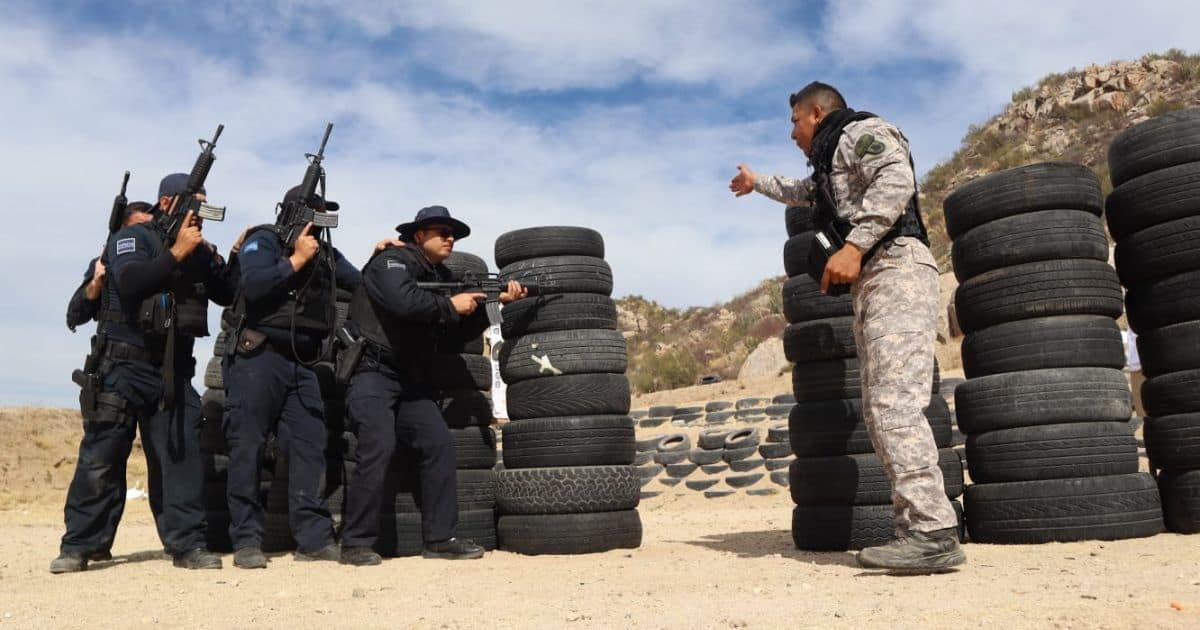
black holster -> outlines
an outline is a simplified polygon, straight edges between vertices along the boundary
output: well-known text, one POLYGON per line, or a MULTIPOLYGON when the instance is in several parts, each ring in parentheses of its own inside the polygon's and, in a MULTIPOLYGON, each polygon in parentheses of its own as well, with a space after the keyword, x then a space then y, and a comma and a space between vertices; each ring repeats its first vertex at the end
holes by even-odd
POLYGON ((343 327, 338 329, 336 336, 337 350, 335 354, 335 378, 336 382, 343 385, 348 384, 351 378, 357 369, 363 357, 366 347, 366 340, 363 336, 356 339, 343 327))

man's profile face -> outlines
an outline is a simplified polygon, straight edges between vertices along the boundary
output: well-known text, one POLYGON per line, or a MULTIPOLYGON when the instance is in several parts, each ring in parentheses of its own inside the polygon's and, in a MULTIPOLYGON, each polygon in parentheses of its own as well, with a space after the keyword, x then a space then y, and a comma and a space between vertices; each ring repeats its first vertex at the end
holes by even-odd
POLYGON ((154 217, 153 213, 134 210, 129 213, 123 225, 126 227, 133 225, 145 223, 153 220, 154 217))
POLYGON ((433 224, 415 232, 414 238, 433 262, 440 262, 446 259, 452 253, 455 240, 453 228, 447 225, 433 224))
POLYGON ((791 120, 793 124, 793 128, 791 136, 797 145, 807 156, 811 157, 812 142, 816 128, 820 121, 824 117, 824 113, 820 106, 803 102, 799 102, 792 109, 791 120))

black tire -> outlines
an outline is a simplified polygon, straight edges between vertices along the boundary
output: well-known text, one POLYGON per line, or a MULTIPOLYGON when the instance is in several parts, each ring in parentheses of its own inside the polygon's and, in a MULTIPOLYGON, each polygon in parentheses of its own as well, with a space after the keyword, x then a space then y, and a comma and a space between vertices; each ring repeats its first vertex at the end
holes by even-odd
POLYGON ((676 433, 661 437, 657 442, 655 450, 661 453, 676 452, 685 452, 691 448, 691 440, 689 435, 685 433, 676 433))
POLYGON ((1026 319, 998 324, 968 334, 963 340, 961 353, 965 375, 970 379, 1001 373, 1035 369, 1082 367, 1105 367, 1119 369, 1124 367, 1126 359, 1121 332, 1115 320, 1106 316, 1080 315, 1066 315, 1026 319))
MULTIPOLYGON (((812 551, 830 551, 855 550, 885 544, 895 537, 895 512, 891 503, 884 505, 848 505, 844 506, 798 505, 793 509, 792 530, 793 542, 798 549, 812 551)), ((962 530, 962 506, 956 501, 950 501, 960 520, 959 530, 962 530)))
POLYGON ((658 405, 649 407, 648 412, 648 417, 653 418, 664 418, 668 419, 673 416, 676 408, 671 405, 658 405))
POLYGON ((1084 422, 1078 423, 1024 427, 989 432, 970 436, 966 442, 966 454, 972 480, 977 483, 1000 483, 1129 474, 1138 472, 1138 443, 1126 422, 1084 422))
POLYGON ((792 456, 793 452, 789 443, 771 443, 761 444, 758 449, 759 455, 765 459, 777 459, 792 456))
POLYGON ((489 270, 487 262, 481 257, 467 252, 457 250, 452 252, 448 258, 442 262, 451 272, 453 276, 456 280, 461 280, 468 272, 478 277, 487 274, 489 270))
POLYGON ((688 480, 684 482, 685 486, 690 490, 697 491, 702 491, 707 490, 716 485, 720 481, 717 479, 696 479, 694 480, 688 480))
POLYGON ((1200 368, 1163 374, 1146 380, 1141 391, 1143 404, 1149 416, 1165 416, 1200 412, 1200 368))
POLYGON ((731 472, 737 472, 741 473, 759 470, 764 468, 765 460, 760 457, 750 457, 748 458, 729 462, 731 472))
POLYGON ((516 230, 504 233, 496 239, 494 251, 496 264, 501 267, 532 258, 570 255, 603 258, 606 252, 602 235, 595 230, 583 227, 555 226, 543 226, 516 230))
POLYGON ((501 269, 500 278, 502 282, 512 281, 536 283, 539 295, 546 295, 576 293, 587 293, 610 296, 612 292, 613 282, 612 270, 608 263, 601 258, 586 256, 548 256, 546 257, 532 258, 510 264, 501 269))
POLYGON ((1028 165, 990 174, 973 180, 953 191, 945 200, 943 206, 948 236, 956 240, 972 229, 985 223, 1018 214, 1048 210, 1081 210, 1100 216, 1104 201, 1098 178, 1091 170, 1081 165, 1061 162, 1028 165))
POLYGON ((225 355, 226 345, 230 333, 226 330, 221 330, 216 336, 214 341, 213 352, 213 357, 222 357, 225 355))
POLYGON ((727 462, 722 461, 712 464, 700 465, 701 471, 705 474, 710 475, 719 474, 727 471, 729 467, 727 462))
MULTIPOLYGON (((781 424, 768 427, 766 443, 789 443, 789 429, 787 424, 781 424)), ((796 405, 794 403, 789 406, 789 416, 796 405)))
POLYGON ((710 425, 721 425, 727 423, 734 416, 734 412, 728 411, 723 411, 706 414, 705 420, 705 424, 710 425))
POLYGON ((1126 129, 1116 136, 1109 145, 1108 162, 1112 184, 1117 186, 1143 174, 1181 164, 1200 161, 1200 108, 1190 108, 1162 114, 1126 129))
POLYGON ((635 470, 642 481, 646 482, 656 477, 664 471, 664 465, 656 463, 635 467, 635 470))
POLYGON ((956 389, 955 400, 959 428, 968 435, 1018 427, 1085 422, 1123 422, 1128 421, 1132 408, 1128 382, 1120 370, 1104 368, 1059 368, 1015 372, 970 379, 956 389))
POLYGON ((515 421, 505 424, 503 457, 506 468, 515 469, 540 467, 626 465, 633 463, 635 455, 635 433, 632 419, 626 416, 607 416, 548 417, 515 421))
POLYGON ((507 392, 507 405, 509 417, 515 420, 530 418, 578 415, 624 415, 628 413, 630 404, 630 391, 628 379, 624 375, 612 374, 582 374, 527 380, 509 386, 507 392))
POLYGON ((710 450, 719 450, 724 448, 725 440, 728 435, 733 432, 728 430, 719 429, 717 430, 708 430, 702 431, 698 434, 697 443, 701 449, 710 450))
POLYGON ((781 292, 785 318, 790 323, 796 323, 818 319, 852 316, 854 311, 850 294, 833 297, 822 294, 819 285, 806 275, 798 275, 790 278, 784 282, 781 292))
MULTIPOLYGON (((793 502, 799 505, 858 505, 884 504, 892 502, 892 487, 886 471, 880 459, 874 453, 840 456, 796 459, 790 466, 789 486, 793 502)), ((957 497, 963 493, 963 474, 961 460, 953 449, 939 449, 938 454, 938 465, 942 472, 947 498, 957 497)))
POLYGON ((703 465, 714 464, 723 461, 723 450, 718 450, 692 449, 688 454, 689 461, 698 465, 703 465))
POLYGON ((435 354, 432 361, 428 367, 431 384, 440 389, 461 389, 490 390, 492 386, 492 368, 490 358, 481 355, 469 354, 435 354))
POLYGON ((224 390, 223 374, 220 357, 214 356, 208 361, 205 372, 204 379, 204 384, 206 388, 224 390))
POLYGON ((783 257, 785 273, 789 277, 793 277, 807 274, 809 252, 813 242, 814 234, 811 230, 789 237, 784 246, 783 257))
POLYGON ((483 426, 471 426, 463 428, 451 428, 450 431, 454 437, 456 452, 456 464, 458 469, 490 469, 494 467, 497 461, 497 445, 495 432, 491 427, 483 426))
POLYGON ((1079 210, 1047 210, 1016 215, 981 224, 954 240, 952 251, 953 270, 957 279, 963 281, 991 270, 1014 265, 1056 259, 1088 259, 1108 261, 1108 238, 1101 219, 1093 213, 1079 210))
POLYGON ((1182 534, 1200 534, 1200 469, 1190 471, 1164 471, 1159 479, 1165 523, 1168 530, 1182 534))
MULTIPOLYGON (((421 555, 423 548, 421 513, 389 513, 385 512, 381 520, 379 535, 374 549, 383 556, 398 557, 421 555)), ((497 549, 496 523, 494 510, 488 510, 460 510, 459 515, 457 534, 459 538, 472 540, 487 550, 497 549)))
POLYGON ((1090 540, 1112 540, 1151 536, 1164 530, 1163 518, 1157 486, 1150 474, 1136 473, 1100 477, 1060 479, 1011 483, 976 484, 967 488, 965 497, 966 511, 970 516, 968 526, 972 541, 997 544, 1028 544, 1090 540))
POLYGON ((498 533, 501 549, 527 555, 550 554, 572 554, 595 553, 616 549, 640 547, 642 539, 642 527, 640 518, 636 510, 625 511, 554 515, 509 515, 501 516, 498 523, 498 533))
POLYGON ((729 475, 725 477, 725 483, 729 486, 736 489, 745 488, 754 484, 761 480, 765 475, 761 473, 752 473, 733 475, 729 475))
POLYGON ((1093 260, 1051 260, 995 269, 970 279, 960 285, 955 293, 955 306, 960 327, 968 333, 1009 321, 1059 315, 1100 315, 1117 318, 1123 311, 1123 295, 1116 273, 1106 262, 1093 260))
MULTIPOLYGON (((652 452, 655 451, 658 439, 656 436, 652 438, 640 439, 636 439, 635 443, 636 453, 652 452)), ((506 428, 506 431, 517 425, 513 424, 506 428)))
POLYGON ((806 231, 812 231, 814 228, 813 218, 815 213, 815 208, 811 206, 790 206, 785 209, 785 226, 788 237, 791 237, 806 231))
POLYGON ((857 352, 853 328, 854 317, 839 317, 825 319, 811 320, 790 325, 783 330, 782 339, 785 356, 788 360, 796 363, 847 358, 856 356, 857 352))
POLYGON ((824 400, 861 398, 861 386, 858 362, 857 358, 846 358, 818 362, 798 363, 793 366, 793 391, 798 401, 807 402, 824 400))
POLYGON ((1139 334, 1170 325, 1186 321, 1200 320, 1200 271, 1190 271, 1132 287, 1127 294, 1128 318, 1130 328, 1139 334))
POLYGON ((499 357, 501 375, 506 383, 514 383, 534 378, 551 377, 565 374, 605 373, 624 374, 627 368, 627 347, 623 334, 617 330, 582 330, 560 331, 527 335, 506 341, 501 349, 499 357))
POLYGON ((1200 269, 1200 212, 1196 215, 1160 224, 1135 233, 1118 242, 1115 251, 1116 268, 1122 284, 1128 287, 1144 282, 1200 269))
POLYGON ((1200 214, 1200 162, 1180 165, 1146 174, 1115 188, 1107 201, 1107 218, 1109 229, 1116 241, 1121 242, 1149 228, 1200 214))
MULTIPOLYGON (((458 511, 491 510, 495 508, 497 489, 497 473, 492 470, 470 470, 458 469, 456 473, 456 486, 458 511)), ((392 502, 395 513, 419 513, 422 499, 417 475, 415 471, 406 469, 401 471, 390 471, 387 478, 385 496, 395 496, 392 502)), ((388 511, 385 504, 384 511, 388 511)))
POLYGON ((465 342, 459 351, 463 354, 477 354, 482 355, 484 352, 484 341, 482 336, 479 336, 465 342))
POLYGON ((214 389, 206 389, 201 399, 202 414, 206 421, 220 423, 223 417, 226 395, 224 390, 214 389))
POLYGON ((499 474, 496 498, 498 511, 502 514, 570 514, 590 512, 605 512, 634 509, 638 504, 640 485, 636 470, 630 466, 586 466, 573 467, 533 468, 503 471, 499 474))
POLYGON ((1174 324, 1151 330, 1137 337, 1137 348, 1143 372, 1148 377, 1200 367, 1200 320, 1174 324))
MULTIPOLYGON (((797 405, 789 418, 789 437, 791 448, 798 457, 816 457, 875 452, 863 418, 861 399, 823 401, 797 405)), ((951 445, 952 431, 950 411, 946 400, 940 396, 932 396, 925 410, 937 446, 942 449, 951 445)))
POLYGON ((606 296, 583 293, 572 293, 525 298, 506 305, 503 310, 502 334, 505 339, 514 339, 523 335, 546 332, 581 329, 596 329, 617 330, 617 311, 613 300, 606 296))
POLYGON ((704 409, 705 413, 719 412, 733 409, 734 403, 729 401, 711 401, 705 404, 704 409))
POLYGON ((200 436, 200 448, 202 452, 213 454, 228 455, 228 447, 223 428, 221 419, 213 420, 206 419, 202 424, 200 436))
POLYGON ((471 389, 466 389, 443 393, 437 402, 445 423, 452 428, 461 428, 469 426, 489 426, 494 422, 490 400, 484 392, 471 389))
POLYGON ((757 446, 748 446, 736 448, 727 448, 722 451, 722 459, 726 462, 732 462, 746 459, 753 456, 757 453, 757 446))
POLYGON ((727 434, 723 443, 723 448, 728 451, 750 447, 757 447, 760 442, 760 436, 757 428, 747 428, 733 431, 727 434))
POLYGON ((674 464, 682 463, 688 460, 688 451, 671 451, 669 452, 655 452, 653 455, 653 461, 664 466, 674 464))
POLYGON ((1170 416, 1152 417, 1145 418, 1144 433, 1147 454, 1152 467, 1162 469, 1200 469, 1200 413, 1190 413, 1170 416))

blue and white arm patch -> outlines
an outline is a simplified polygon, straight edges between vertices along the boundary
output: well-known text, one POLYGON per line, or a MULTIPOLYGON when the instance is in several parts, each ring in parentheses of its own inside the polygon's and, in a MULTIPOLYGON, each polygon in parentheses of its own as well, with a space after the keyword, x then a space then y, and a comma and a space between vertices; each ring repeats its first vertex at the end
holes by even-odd
POLYGON ((136 252, 136 239, 132 237, 116 240, 115 255, 119 256, 124 254, 136 252))
POLYGON ((392 269, 403 269, 407 271, 406 265, 397 261, 393 260, 387 260, 385 269, 389 270, 392 269))
POLYGON ((241 253, 246 254, 259 250, 259 242, 256 238, 250 242, 244 245, 241 249, 241 253))

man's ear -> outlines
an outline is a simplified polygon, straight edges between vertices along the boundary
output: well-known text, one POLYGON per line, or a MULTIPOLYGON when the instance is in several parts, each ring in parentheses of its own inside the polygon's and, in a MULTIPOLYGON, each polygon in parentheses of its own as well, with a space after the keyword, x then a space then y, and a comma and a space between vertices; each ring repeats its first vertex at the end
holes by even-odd
POLYGON ((826 116, 825 110, 818 104, 813 104, 811 112, 817 122, 821 120, 826 116))

